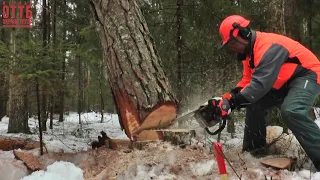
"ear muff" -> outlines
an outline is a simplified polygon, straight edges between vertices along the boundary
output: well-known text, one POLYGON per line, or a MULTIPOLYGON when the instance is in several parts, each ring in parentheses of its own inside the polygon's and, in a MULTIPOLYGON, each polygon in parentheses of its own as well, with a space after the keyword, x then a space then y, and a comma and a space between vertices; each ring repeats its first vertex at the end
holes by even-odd
POLYGON ((250 29, 246 27, 242 27, 237 23, 233 23, 234 30, 235 29, 239 29, 239 30, 238 34, 241 35, 239 36, 245 39, 250 39, 251 37, 251 31, 250 29))

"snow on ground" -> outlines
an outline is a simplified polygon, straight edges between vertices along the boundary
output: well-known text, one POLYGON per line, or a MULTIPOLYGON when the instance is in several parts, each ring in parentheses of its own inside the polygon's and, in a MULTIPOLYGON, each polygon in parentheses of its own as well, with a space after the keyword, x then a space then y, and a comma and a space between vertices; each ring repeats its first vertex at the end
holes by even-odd
MULTIPOLYGON (((141 158, 137 157, 136 162, 132 162, 130 167, 126 167, 127 170, 118 173, 118 179, 150 179, 150 177, 158 179, 175 179, 178 177, 184 177, 184 179, 193 179, 196 177, 212 177, 208 179, 219 179, 217 172, 217 165, 214 156, 206 156, 201 159, 187 156, 187 166, 182 165, 176 167, 176 164, 183 155, 180 154, 185 151, 175 147, 171 147, 168 145, 160 145, 166 149, 163 160, 158 152, 161 148, 156 147, 149 152, 145 152, 137 150, 133 152, 135 156, 141 156, 141 158), (158 156, 157 163, 151 162, 146 158, 145 153, 148 153, 155 158, 158 156), (182 168, 187 168, 186 172, 182 168), (169 153, 169 151, 177 154, 169 153), (146 161, 142 161, 145 157, 146 161)), ((101 115, 94 112, 81 114, 81 119, 83 123, 81 132, 77 113, 71 113, 65 116, 65 122, 59 122, 54 119, 53 128, 44 133, 44 141, 49 151, 62 152, 74 152, 85 151, 91 148, 90 143, 95 140, 102 130, 106 132, 109 137, 116 138, 127 139, 126 135, 121 129, 119 124, 117 115, 105 113, 104 123, 100 123, 101 115)), ((81 169, 70 163, 62 162, 56 162, 52 165, 48 167, 47 171, 38 171, 29 176, 29 173, 21 161, 15 161, 12 152, 0 151, 0 180, 5 177, 5 180, 15 180, 24 177, 24 180, 36 180, 40 179, 47 180, 79 179, 83 178, 81 169)), ((239 170, 244 166, 242 161, 246 162, 246 169, 242 175, 242 179, 263 179, 268 169, 261 166, 259 162, 261 159, 254 158, 248 153, 239 154, 237 150, 241 149, 244 125, 242 124, 236 124, 236 133, 232 135, 225 130, 222 131, 221 140, 226 157, 231 161, 231 164, 239 170)), ((303 168, 293 172, 285 170, 277 171, 281 179, 295 180, 310 179, 315 180, 320 179, 320 173, 310 172, 311 163, 308 161, 302 166, 303 168)), ((29 138, 34 140, 38 140, 38 124, 36 119, 32 118, 29 119, 29 126, 34 135, 17 134, 8 134, 7 131, 9 121, 8 117, 4 117, 0 123, 0 132, 2 136, 29 138)), ((204 132, 197 124, 192 124, 199 136, 191 142, 200 147, 205 146, 204 149, 197 153, 203 154, 208 153, 208 149, 212 146, 212 142, 216 142, 217 136, 208 136, 204 132)), ((238 179, 231 167, 226 161, 230 179, 238 179)), ((275 136, 281 134, 282 129, 278 127, 270 127, 275 136)), ((320 118, 319 113, 316 113, 317 118, 316 122, 320 127, 320 118)), ((132 156, 126 156, 127 153, 119 152, 119 156, 128 157, 126 160, 132 156)), ((290 134, 286 139, 296 143, 290 134)), ((296 147, 288 148, 294 155, 296 147)), ((266 174, 270 180, 271 175, 266 174)))
MULTIPOLYGON (((104 122, 100 123, 101 118, 101 114, 93 112, 81 114, 82 128, 81 132, 79 122, 79 117, 77 113, 72 112, 68 115, 65 115, 65 119, 64 122, 58 122, 58 120, 53 120, 53 128, 52 130, 48 128, 47 132, 43 132, 43 138, 46 145, 48 151, 55 152, 73 152, 84 151, 91 147, 91 142, 97 139, 98 135, 100 135, 100 131, 105 131, 109 137, 113 138, 122 139, 127 139, 126 135, 121 129, 118 119, 118 115, 105 113, 104 116, 104 122)), ((0 123, 0 131, 1 135, 5 136, 16 137, 29 138, 33 140, 39 140, 38 129, 38 120, 34 118, 29 118, 29 126, 32 133, 35 133, 31 135, 19 133, 21 134, 7 134, 7 130, 9 121, 9 117, 4 117, 0 123)), ((49 127, 49 119, 47 122, 47 127, 49 127)))
POLYGON ((23 178, 21 179, 24 180, 83 180, 83 173, 81 169, 77 167, 73 164, 69 162, 56 162, 47 167, 47 171, 38 171, 34 172, 30 175, 23 178))

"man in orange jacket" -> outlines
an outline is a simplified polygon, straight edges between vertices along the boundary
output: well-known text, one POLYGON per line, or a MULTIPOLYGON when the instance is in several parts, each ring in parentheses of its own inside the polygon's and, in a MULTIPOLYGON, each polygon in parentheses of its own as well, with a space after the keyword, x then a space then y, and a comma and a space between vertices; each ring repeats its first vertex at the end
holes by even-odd
POLYGON ((320 63, 316 56, 309 50, 298 42, 284 36, 278 34, 261 32, 252 30, 248 27, 250 21, 238 15, 232 15, 223 20, 220 26, 219 31, 222 38, 222 43, 219 48, 225 48, 228 52, 237 53, 238 60, 241 60, 243 64, 243 75, 242 79, 231 92, 223 95, 222 100, 217 103, 221 113, 221 116, 225 116, 237 107, 246 107, 246 116, 243 145, 243 151, 253 151, 265 147, 266 143, 266 128, 265 113, 268 108, 277 105, 281 105, 281 114, 284 121, 300 143, 303 148, 314 164, 317 170, 320 171, 320 130, 316 123, 307 115, 320 91, 320 63))

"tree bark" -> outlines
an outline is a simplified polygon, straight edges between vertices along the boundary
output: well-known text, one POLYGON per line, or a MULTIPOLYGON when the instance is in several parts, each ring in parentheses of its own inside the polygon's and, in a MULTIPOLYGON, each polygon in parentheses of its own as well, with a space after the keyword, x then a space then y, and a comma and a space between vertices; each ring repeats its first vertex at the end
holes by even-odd
POLYGON ((7 84, 6 75, 4 73, 0 73, 0 122, 1 120, 6 114, 6 110, 7 96, 7 88, 8 88, 7 84))
MULTIPOLYGON (((56 34, 56 18, 55 14, 56 14, 57 1, 55 0, 53 0, 53 12, 54 16, 53 14, 52 31, 52 39, 53 39, 52 45, 54 52, 56 49, 56 37, 57 39, 56 34)), ((50 100, 51 104, 50 111, 50 129, 53 129, 53 118, 55 103, 53 95, 51 94, 50 100)), ((53 61, 56 61, 56 53, 54 53, 53 56, 53 61)), ((56 69, 56 66, 54 66, 54 69, 56 69)))
POLYGON ((78 63, 78 114, 80 127, 82 126, 81 119, 82 106, 83 102, 82 98, 83 96, 82 97, 83 92, 83 88, 81 84, 82 79, 81 76, 82 78, 81 64, 81 60, 80 55, 75 56, 77 57, 78 63))
MULTIPOLYGON (((43 38, 42 46, 44 54, 43 55, 45 56, 47 52, 46 53, 48 42, 48 35, 47 37, 48 32, 47 16, 47 5, 46 0, 42 0, 42 20, 43 38)), ((48 86, 44 85, 39 87, 41 87, 41 112, 42 130, 45 131, 46 131, 47 114, 46 113, 47 109, 46 105, 47 101, 47 94, 46 96, 47 91, 47 87, 48 86)))
POLYGON ((177 54, 178 76, 178 86, 177 90, 178 94, 178 97, 177 97, 180 104, 181 104, 182 100, 182 33, 181 35, 182 27, 182 23, 183 19, 182 12, 183 0, 177 0, 176 5, 177 5, 176 16, 177 20, 176 21, 176 29, 177 27, 176 34, 177 41, 176 42, 177 54))
POLYGON ((38 79, 37 76, 35 80, 36 82, 36 91, 37 107, 37 114, 38 118, 39 130, 40 148, 40 154, 43 155, 43 151, 42 138, 42 125, 41 116, 40 101, 40 97, 39 86, 38 79))
POLYGON ((99 75, 98 79, 99 83, 99 87, 100 103, 100 108, 101 118, 100 122, 103 123, 104 117, 104 100, 102 90, 102 80, 103 76, 102 78, 103 72, 103 65, 102 67, 103 62, 99 62, 99 75))
MULTIPOLYGON (((59 110, 59 122, 63 122, 64 118, 65 100, 65 81, 66 63, 66 49, 64 49, 63 52, 64 53, 63 57, 61 71, 62 69, 61 80, 62 88, 59 93, 59 99, 60 103, 59 110)), ((66 24, 64 24, 63 27, 63 42, 65 42, 66 38, 66 24)), ((66 4, 66 0, 64 0, 63 3, 63 4, 64 9, 67 5, 66 4)))
POLYGON ((283 1, 283 5, 285 8, 284 13, 285 17, 286 35, 297 41, 301 42, 301 33, 300 35, 301 29, 301 25, 303 20, 302 18, 303 14, 301 6, 302 6, 300 0, 281 0, 283 1))
POLYGON ((286 29, 284 21, 285 16, 284 13, 284 0, 269 0, 267 6, 267 11, 266 15, 267 23, 267 31, 272 32, 283 34, 286 34, 286 29))
MULTIPOLYGON (((161 65, 159 56, 154 47, 144 18, 135 0, 120 0, 108 1, 94 0, 90 2, 92 13, 97 22, 97 28, 104 51, 104 60, 107 71, 106 75, 110 84, 119 116, 120 123, 125 131, 126 135, 130 138, 142 131, 146 129, 165 126, 175 119, 177 110, 177 102, 175 97, 171 91, 169 84, 161 65)), ((157 133, 160 140, 162 133, 157 133)))
POLYGON ((23 79, 13 75, 9 75, 9 110, 10 108, 9 116, 9 120, 8 133, 30 133, 28 125, 28 115, 26 107, 26 96, 27 91, 25 90, 26 84, 23 79))
MULTIPOLYGON (((7 107, 6 105, 8 101, 8 75, 4 74, 6 73, 1 73, 0 76, 0 122, 3 116, 4 117, 6 115, 7 111, 7 107)), ((6 32, 5 28, 2 28, 1 31, 1 41, 6 44, 8 44, 9 39, 7 35, 7 30, 6 32)))
MULTIPOLYGON (((9 76, 9 99, 8 103, 9 109, 9 118, 8 133, 30 133, 28 125, 28 116, 25 103, 26 103, 26 99, 25 101, 27 91, 26 90, 26 84, 23 79, 22 79, 17 75, 13 73, 12 72, 9 76)), ((13 55, 12 54, 13 57, 10 62, 10 69, 18 69, 19 67, 19 63, 17 62, 16 55, 16 34, 18 33, 16 29, 12 29, 10 33, 10 48, 13 55)))
POLYGON ((309 0, 307 1, 308 3, 308 8, 309 12, 308 19, 308 36, 309 42, 308 40, 309 44, 308 42, 309 46, 309 48, 312 52, 313 48, 313 35, 312 26, 313 28, 312 24, 313 18, 314 15, 312 5, 313 7, 313 0, 309 0))

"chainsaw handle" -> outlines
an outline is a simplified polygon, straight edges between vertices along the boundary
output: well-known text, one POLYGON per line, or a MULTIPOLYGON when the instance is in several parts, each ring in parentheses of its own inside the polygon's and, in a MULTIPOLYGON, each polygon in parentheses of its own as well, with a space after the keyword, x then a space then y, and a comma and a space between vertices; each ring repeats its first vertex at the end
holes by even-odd
POLYGON ((208 129, 208 127, 205 128, 206 132, 211 135, 215 135, 219 133, 225 128, 226 124, 226 118, 223 118, 223 123, 216 131, 212 132, 208 129))

